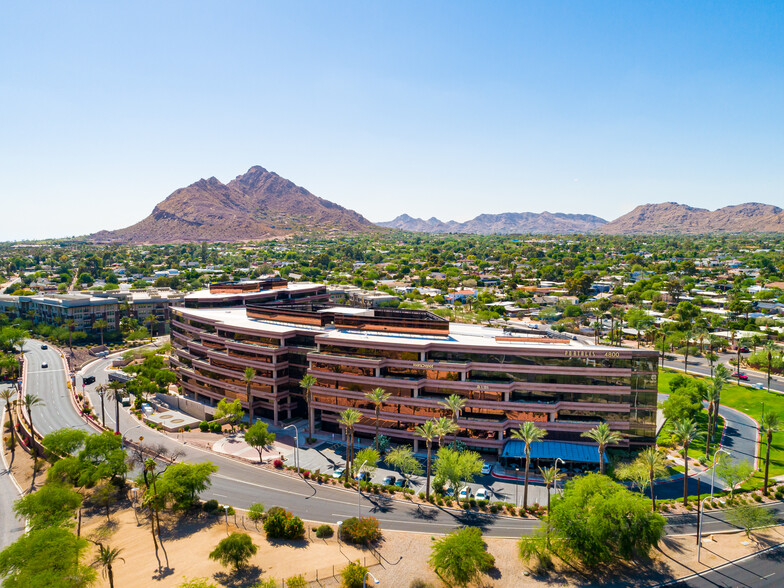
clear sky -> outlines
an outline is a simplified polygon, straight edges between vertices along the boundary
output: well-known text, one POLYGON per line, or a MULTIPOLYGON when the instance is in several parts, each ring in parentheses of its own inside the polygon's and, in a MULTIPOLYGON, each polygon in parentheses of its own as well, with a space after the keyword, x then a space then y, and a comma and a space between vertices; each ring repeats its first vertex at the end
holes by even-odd
POLYGON ((784 206, 784 2, 610 1, 539 2, 325 1, 0 2, 0 203, 3 211, 0 240, 75 235, 125 226, 142 219, 173 190, 212 175, 226 182, 256 163, 377 222, 406 214, 464 221, 478 214, 513 211, 593 213, 611 220, 641 203, 675 201, 708 208, 753 201, 784 206))

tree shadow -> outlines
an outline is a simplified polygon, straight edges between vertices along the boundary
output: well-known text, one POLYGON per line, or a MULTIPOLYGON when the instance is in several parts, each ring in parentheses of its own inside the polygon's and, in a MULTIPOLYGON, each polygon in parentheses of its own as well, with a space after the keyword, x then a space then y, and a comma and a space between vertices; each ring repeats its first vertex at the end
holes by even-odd
POLYGON ((393 498, 389 496, 377 494, 364 494, 366 500, 374 506, 370 510, 371 513, 387 513, 394 510, 395 503, 393 498))
POLYGON ((152 580, 159 581, 174 574, 174 569, 167 566, 165 567, 159 567, 156 571, 152 576, 152 580))
POLYGON ((234 570, 230 572, 219 572, 213 575, 213 578, 220 584, 229 588, 242 588, 254 586, 259 584, 263 571, 258 565, 250 565, 239 569, 234 570))
POLYGON ((289 547, 297 549, 306 549, 309 543, 307 539, 298 539, 294 540, 288 539, 273 539, 268 537, 267 541, 271 546, 276 547, 289 547))
POLYGON ((160 512, 161 524, 161 530, 163 538, 168 541, 180 539, 194 535, 203 530, 219 523, 225 524, 224 517, 209 514, 196 509, 182 513, 174 513, 160 512))

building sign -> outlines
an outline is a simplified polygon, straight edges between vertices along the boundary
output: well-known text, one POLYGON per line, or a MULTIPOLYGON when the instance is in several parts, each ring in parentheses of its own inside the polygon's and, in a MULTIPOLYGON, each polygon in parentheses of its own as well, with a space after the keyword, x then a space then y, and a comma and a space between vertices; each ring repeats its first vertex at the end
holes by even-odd
POLYGON ((620 352, 618 351, 598 352, 594 351, 574 350, 565 350, 563 355, 567 357, 582 358, 596 358, 600 357, 607 358, 620 358, 620 352))
POLYGON ((413 363, 412 366, 414 368, 418 368, 431 369, 435 367, 435 363, 413 363))

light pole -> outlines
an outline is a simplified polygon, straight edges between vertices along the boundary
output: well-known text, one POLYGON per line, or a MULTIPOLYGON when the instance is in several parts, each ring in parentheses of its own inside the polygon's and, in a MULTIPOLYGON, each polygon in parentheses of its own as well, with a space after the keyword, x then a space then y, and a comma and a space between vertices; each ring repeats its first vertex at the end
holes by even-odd
POLYGON ((360 511, 361 489, 362 468, 364 467, 368 460, 365 460, 359 468, 358 471, 358 478, 357 482, 358 494, 358 520, 361 516, 360 511))
POLYGON ((699 506, 703 510, 703 514, 699 519, 697 539, 697 561, 700 562, 701 548, 702 525, 704 517, 704 508, 702 508, 705 500, 712 500, 715 480, 715 474, 716 460, 719 453, 724 453, 731 456, 730 452, 723 449, 719 449, 715 452, 713 460, 710 496, 702 500, 699 506))
POLYGON ((289 428, 293 428, 295 432, 294 434, 295 438, 295 465, 299 476, 300 471, 300 467, 298 453, 299 449, 298 444, 298 429, 293 423, 283 428, 285 430, 289 428))
POLYGON ((344 521, 337 521, 337 535, 339 550, 341 550, 340 533, 341 526, 343 522, 344 521))
POLYGON ((554 479, 554 493, 557 493, 557 482, 558 484, 557 466, 559 461, 563 464, 565 464, 564 460, 560 458, 556 458, 554 464, 556 468, 556 475, 554 479))
POLYGON ((515 465, 515 506, 517 509, 518 505, 518 497, 519 475, 519 465, 515 465))
POLYGON ((363 578, 363 588, 366 588, 367 584, 366 582, 367 580, 368 575, 369 576, 373 579, 375 584, 379 584, 379 581, 370 571, 366 572, 363 578))
POLYGON ((133 430, 139 428, 143 426, 140 424, 132 427, 127 430, 122 434, 121 441, 121 446, 124 447, 125 438, 128 433, 133 430))
POLYGON ((228 513, 229 505, 224 505, 225 517, 226 527, 227 535, 229 534, 228 519, 228 513))
POLYGON ((105 427, 105 417, 104 402, 105 388, 102 384, 97 387, 97 392, 101 400, 102 427, 105 427))

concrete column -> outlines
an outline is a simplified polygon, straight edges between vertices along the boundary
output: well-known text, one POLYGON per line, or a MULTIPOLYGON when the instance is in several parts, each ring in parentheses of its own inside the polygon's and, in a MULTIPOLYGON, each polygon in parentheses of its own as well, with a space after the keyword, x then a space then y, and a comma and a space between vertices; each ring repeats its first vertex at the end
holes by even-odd
POLYGON ((273 423, 275 426, 279 426, 279 414, 278 401, 276 398, 273 402, 273 423))
POLYGON ((420 351, 420 360, 421 362, 425 362, 426 360, 426 352, 424 351, 420 351))
POLYGON ((375 372, 374 373, 376 378, 378 378, 381 376, 380 372, 381 368, 380 367, 376 367, 374 368, 375 372))
POLYGON ((413 452, 416 453, 419 451, 419 439, 415 438, 413 444, 413 452))
POLYGON ((416 388, 412 390, 413 394, 413 398, 418 398, 419 396, 419 389, 416 388))
POLYGON ((291 409, 287 409, 287 419, 291 419, 292 418, 291 409))
POLYGON ((466 381, 467 371, 466 373, 465 371, 460 373, 461 379, 462 382, 466 381))
POLYGON ((509 402, 510 400, 510 393, 509 391, 505 391, 504 394, 504 402, 509 402))

